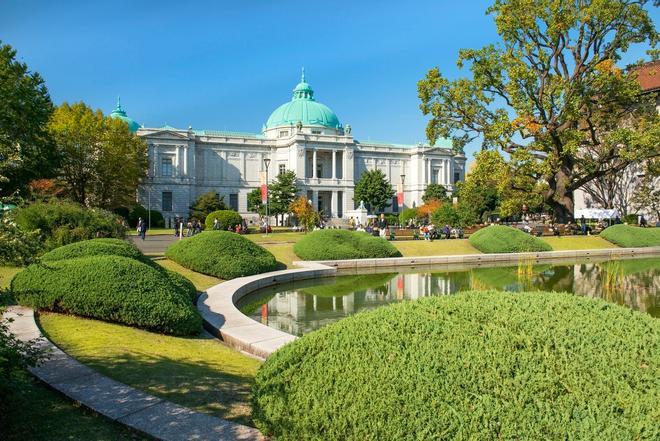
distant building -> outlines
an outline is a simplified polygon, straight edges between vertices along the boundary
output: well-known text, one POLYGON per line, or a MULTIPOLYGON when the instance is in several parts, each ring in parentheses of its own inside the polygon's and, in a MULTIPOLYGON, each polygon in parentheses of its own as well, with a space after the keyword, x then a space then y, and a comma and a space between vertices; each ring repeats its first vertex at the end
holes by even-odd
MULTIPOLYGON (((587 208, 614 208, 620 211, 626 204, 632 197, 636 187, 639 182, 644 176, 643 168, 638 164, 634 164, 621 172, 622 184, 618 189, 617 202, 614 207, 603 207, 591 198, 589 194, 582 189, 578 190, 574 192, 574 205, 576 210, 587 208)), ((633 69, 632 72, 636 75, 644 94, 654 94, 656 101, 656 109, 660 115, 660 60, 647 63, 633 69)), ((657 221, 660 219, 655 219, 656 214, 651 212, 639 212, 632 210, 631 212, 635 214, 643 214, 648 221, 657 221)), ((660 177, 656 177, 654 180, 655 187, 660 188, 660 177)))
MULTIPOLYGON (((186 217, 190 206, 199 195, 211 191, 223 196, 226 203, 242 214, 247 215, 247 194, 259 186, 266 157, 270 159, 269 173, 270 181, 279 173, 289 169, 296 173, 303 194, 328 217, 341 218, 357 205, 353 200, 355 183, 364 171, 378 169, 383 171, 394 189, 401 181, 400 175, 405 175, 404 190, 404 206, 409 207, 419 205, 426 186, 431 183, 440 183, 452 191, 455 183, 464 179, 466 159, 464 154, 454 154, 449 140, 439 140, 438 145, 405 145, 383 142, 355 140, 349 125, 342 125, 338 117, 330 108, 315 100, 313 88, 305 81, 304 70, 301 80, 294 88, 292 99, 275 109, 267 120, 259 134, 209 130, 180 129, 169 126, 154 128, 141 127, 127 116, 119 104, 111 115, 125 120, 148 144, 149 165, 148 178, 138 191, 138 202, 161 212, 169 225, 177 216, 186 217)), ((397 212, 396 198, 386 211, 397 212)))

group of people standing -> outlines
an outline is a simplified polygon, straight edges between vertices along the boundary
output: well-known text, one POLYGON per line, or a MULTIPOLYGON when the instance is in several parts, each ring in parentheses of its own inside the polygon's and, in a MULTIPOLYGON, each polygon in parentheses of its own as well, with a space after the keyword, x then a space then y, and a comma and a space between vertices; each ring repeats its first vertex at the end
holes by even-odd
POLYGON ((175 237, 190 237, 197 234, 202 233, 203 227, 200 221, 195 219, 188 220, 185 224, 182 218, 177 217, 174 223, 175 233, 175 237))

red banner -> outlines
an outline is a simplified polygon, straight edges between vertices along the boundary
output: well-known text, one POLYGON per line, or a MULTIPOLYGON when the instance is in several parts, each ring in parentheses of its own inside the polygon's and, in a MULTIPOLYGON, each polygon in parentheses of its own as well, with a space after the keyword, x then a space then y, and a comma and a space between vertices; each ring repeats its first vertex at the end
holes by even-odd
POLYGON ((262 203, 266 204, 268 195, 267 196, 267 191, 266 176, 265 172, 261 172, 261 195, 262 203))
POLYGON ((404 201, 404 196, 402 192, 398 192, 400 193, 397 193, 397 199, 398 205, 399 207, 403 207, 404 201))

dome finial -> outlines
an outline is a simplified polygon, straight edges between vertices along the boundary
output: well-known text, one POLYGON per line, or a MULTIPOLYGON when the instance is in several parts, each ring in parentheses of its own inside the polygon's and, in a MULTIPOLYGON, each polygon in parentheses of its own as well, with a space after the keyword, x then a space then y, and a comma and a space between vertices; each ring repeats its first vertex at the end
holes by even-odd
POLYGON ((303 66, 302 69, 301 82, 305 83, 305 69, 303 66))
POLYGON ((121 110, 121 100, 119 95, 118 94, 116 108, 117 110, 121 110))

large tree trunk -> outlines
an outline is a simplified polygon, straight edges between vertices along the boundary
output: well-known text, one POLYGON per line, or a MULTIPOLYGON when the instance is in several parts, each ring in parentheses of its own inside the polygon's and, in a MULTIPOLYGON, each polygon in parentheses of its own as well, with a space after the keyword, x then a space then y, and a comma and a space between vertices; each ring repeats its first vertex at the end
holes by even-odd
POLYGON ((545 201, 552 209, 555 222, 562 223, 566 223, 573 220, 574 214, 574 198, 572 189, 569 188, 570 180, 570 171, 569 167, 565 166, 555 172, 548 180, 549 187, 545 194, 545 201))

